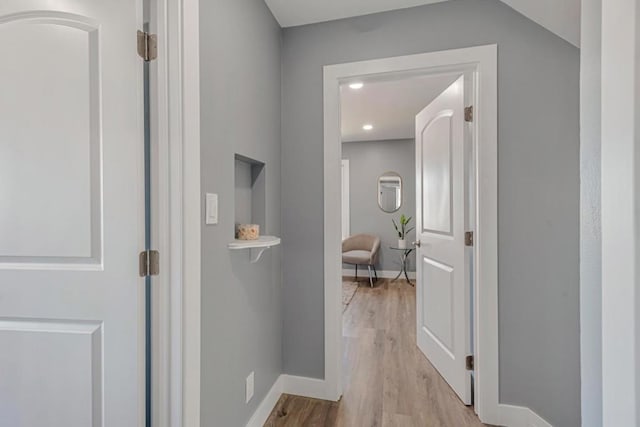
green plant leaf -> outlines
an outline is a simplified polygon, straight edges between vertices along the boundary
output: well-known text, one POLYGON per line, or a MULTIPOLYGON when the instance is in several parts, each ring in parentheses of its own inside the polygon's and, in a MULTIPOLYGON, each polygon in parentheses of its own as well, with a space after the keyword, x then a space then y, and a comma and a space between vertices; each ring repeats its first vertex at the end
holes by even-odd
POLYGON ((397 224, 393 218, 392 221, 392 222, 396 231, 398 234, 399 238, 402 238, 402 236, 397 224))

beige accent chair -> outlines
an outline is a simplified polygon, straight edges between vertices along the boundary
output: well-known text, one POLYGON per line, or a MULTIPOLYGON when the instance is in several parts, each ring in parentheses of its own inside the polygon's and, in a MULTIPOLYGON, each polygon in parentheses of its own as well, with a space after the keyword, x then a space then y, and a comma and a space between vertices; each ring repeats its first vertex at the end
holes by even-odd
POLYGON ((349 237, 342 242, 342 263, 355 265, 355 275, 357 280, 358 265, 367 265, 369 274, 370 287, 373 287, 372 267, 377 282, 377 272, 375 268, 375 264, 378 258, 380 246, 380 238, 376 236, 367 234, 358 234, 349 237))

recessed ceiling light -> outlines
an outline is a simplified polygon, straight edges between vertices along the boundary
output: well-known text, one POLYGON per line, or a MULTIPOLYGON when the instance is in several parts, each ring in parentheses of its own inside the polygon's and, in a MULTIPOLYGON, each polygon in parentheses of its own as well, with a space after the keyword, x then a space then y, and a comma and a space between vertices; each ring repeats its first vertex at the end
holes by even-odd
POLYGON ((362 129, 368 131, 373 129, 373 126, 370 124, 367 124, 363 125, 362 129))
POLYGON ((362 88, 363 87, 363 83, 361 82, 355 82, 350 84, 349 83, 349 87, 354 90, 357 90, 362 88))

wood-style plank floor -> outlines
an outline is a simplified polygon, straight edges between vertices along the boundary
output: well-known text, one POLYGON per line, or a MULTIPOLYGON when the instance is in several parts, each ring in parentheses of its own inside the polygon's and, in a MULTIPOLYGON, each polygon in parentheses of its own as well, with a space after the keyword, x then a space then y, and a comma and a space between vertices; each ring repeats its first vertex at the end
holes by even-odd
POLYGON ((471 408, 464 405, 415 345, 415 289, 402 280, 393 282, 387 279, 381 279, 372 290, 363 280, 343 316, 343 399, 338 403, 287 395, 282 396, 266 423, 265 427, 436 427, 470 427, 483 426, 471 408))

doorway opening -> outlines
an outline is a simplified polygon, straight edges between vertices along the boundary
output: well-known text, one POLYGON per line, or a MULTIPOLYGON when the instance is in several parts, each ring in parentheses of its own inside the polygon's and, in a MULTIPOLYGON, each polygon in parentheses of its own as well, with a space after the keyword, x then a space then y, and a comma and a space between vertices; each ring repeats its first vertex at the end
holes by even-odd
MULTIPOLYGON (((392 298, 384 299, 383 291, 396 296, 406 304, 406 297, 415 298, 415 315, 409 310, 403 314, 418 320, 415 332, 409 333, 415 351, 417 345, 465 404, 475 395, 474 409, 482 422, 498 423, 497 270, 497 134, 496 46, 479 47, 328 66, 324 69, 325 133, 325 383, 327 394, 337 399, 353 385, 352 379, 341 370, 348 365, 349 339, 343 336, 343 275, 341 241, 344 214, 341 208, 341 174, 336 173, 345 152, 364 149, 364 142, 377 126, 360 116, 341 121, 339 111, 348 111, 342 101, 369 85, 388 86, 395 82, 435 81, 431 99, 424 97, 423 107, 439 102, 437 112, 425 107, 422 127, 412 126, 415 143, 414 168, 409 172, 384 169, 369 187, 376 189, 377 194, 370 192, 377 204, 376 209, 386 214, 391 237, 395 231, 391 219, 401 214, 414 220, 406 227, 417 226, 416 247, 406 244, 414 239, 412 234, 380 239, 377 256, 393 264, 393 250, 403 255, 401 267, 406 266, 405 278, 408 283, 414 279, 411 270, 416 269, 417 296, 404 280, 393 281, 383 266, 377 287, 372 276, 368 288, 359 287, 351 301, 352 313, 345 309, 345 324, 357 325, 358 292, 373 305, 379 296, 389 310, 394 311, 392 298), (459 127, 459 135, 454 135, 453 116, 446 116, 454 109, 462 120, 471 113, 466 107, 474 106, 475 117, 459 127), (448 132, 446 145, 418 140, 424 132, 448 132), (475 247, 464 246, 468 231, 474 231, 475 247), (464 365, 473 353, 477 361, 472 371, 467 371, 464 365), (356 148, 343 150, 345 140, 350 138, 356 148), (440 254, 432 249, 449 246, 440 254), (402 204, 413 199, 415 207, 402 204), (459 148, 450 141, 460 139, 459 148), (442 116, 451 118, 435 124, 442 116), (452 251, 456 252, 455 260, 448 255, 452 251), (446 311, 438 309, 448 304, 446 311), (449 284, 452 289, 444 293, 449 284)), ((363 173, 356 172, 355 157, 350 157, 350 235, 366 231, 358 227, 372 227, 371 222, 354 218, 357 207, 366 203, 353 199, 367 196, 367 192, 356 188, 355 177, 362 178, 363 173)), ((394 136, 381 125, 378 139, 393 140, 394 136)), ((387 364, 402 364, 400 358, 381 362, 387 364)), ((404 338, 392 337, 389 341, 396 344, 404 338)), ((384 374, 384 380, 393 382, 395 377, 384 374)), ((369 220, 378 213, 370 211, 369 220)), ((395 99, 391 94, 384 102, 395 99)), ((368 319, 377 327, 376 319, 368 319)), ((345 335, 353 333, 345 327, 345 335)), ((389 119, 391 112, 380 120, 389 119)))

